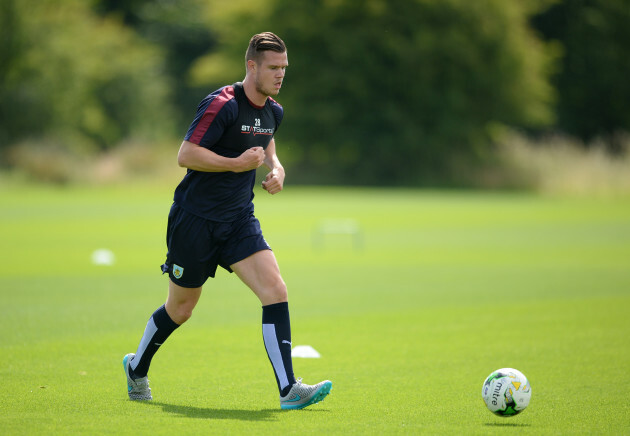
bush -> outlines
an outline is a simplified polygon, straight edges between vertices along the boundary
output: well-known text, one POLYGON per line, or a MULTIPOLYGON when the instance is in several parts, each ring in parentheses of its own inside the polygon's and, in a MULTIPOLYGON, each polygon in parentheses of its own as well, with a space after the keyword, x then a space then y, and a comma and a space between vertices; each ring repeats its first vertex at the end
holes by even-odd
POLYGON ((514 133, 499 145, 497 166, 486 172, 486 176, 481 176, 478 180, 487 185, 528 189, 544 193, 560 194, 613 196, 630 196, 630 135, 619 135, 619 142, 622 146, 622 151, 618 153, 610 153, 603 141, 597 140, 585 145, 580 140, 562 135, 549 136, 539 140, 531 140, 525 136, 514 133))
POLYGON ((174 142, 164 143, 149 142, 141 140, 128 140, 108 150, 95 153, 66 147, 61 143, 46 139, 35 140, 31 139, 15 144, 3 151, 2 156, 11 169, 3 172, 3 176, 12 176, 18 180, 59 184, 68 184, 73 183, 85 185, 120 184, 131 182, 147 181, 153 184, 167 184, 172 188, 182 178, 185 171, 177 165, 177 147, 173 146, 174 142))

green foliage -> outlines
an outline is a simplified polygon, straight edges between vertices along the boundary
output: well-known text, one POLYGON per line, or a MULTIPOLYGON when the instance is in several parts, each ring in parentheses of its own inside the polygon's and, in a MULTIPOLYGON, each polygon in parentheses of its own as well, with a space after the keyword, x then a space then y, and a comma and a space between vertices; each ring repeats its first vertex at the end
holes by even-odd
POLYGON ((207 0, 163 0, 158 2, 150 0, 97 0, 95 6, 96 11, 106 17, 118 17, 145 41, 156 47, 160 47, 164 66, 161 73, 169 82, 172 91, 169 97, 175 109, 173 117, 177 138, 181 137, 188 127, 195 108, 199 102, 209 91, 205 86, 201 88, 188 77, 191 64, 207 53, 216 50, 216 37, 213 32, 214 27, 206 22, 205 16, 207 0))
POLYGON ((626 0, 593 0, 565 1, 558 2, 548 10, 534 18, 534 25, 547 39, 558 42, 563 49, 561 68, 552 80, 558 92, 558 128, 572 135, 576 135, 588 144, 594 137, 605 136, 608 147, 621 152, 621 137, 617 134, 622 131, 630 131, 630 20, 630 6, 626 0))
MULTIPOLYGON (((549 52, 529 31, 527 20, 529 11, 515 2, 485 0, 472 2, 455 0, 440 2, 414 0, 354 2, 350 1, 327 1, 295 2, 279 0, 272 2, 272 10, 259 21, 280 35, 288 45, 290 67, 279 100, 287 109, 280 139, 293 145, 291 150, 294 167, 302 178, 320 183, 339 182, 390 184, 443 180, 453 156, 483 157, 498 124, 534 127, 546 125, 554 120, 550 105, 553 94, 547 79, 551 57, 549 52)), ((240 57, 250 32, 232 27, 232 40, 242 41, 238 50, 230 43, 214 57, 240 57)))
MULTIPOLYGON (((286 107, 285 121, 278 135, 280 157, 287 167, 291 182, 309 183, 404 184, 466 184, 475 168, 495 163, 496 147, 512 127, 527 132, 559 130, 581 137, 585 145, 596 142, 590 139, 603 136, 608 148, 622 154, 625 134, 630 128, 630 26, 630 10, 624 0, 442 0, 315 0, 303 2, 284 0, 260 0, 253 8, 250 0, 88 0, 4 0, 0 6, 0 150, 16 144, 38 154, 29 144, 64 152, 110 148, 129 141, 164 142, 183 135, 201 98, 217 87, 243 79, 245 46, 252 34, 269 30, 278 33, 288 44, 290 67, 278 101, 286 107)), ((30 153, 21 150, 2 153, 3 165, 28 164, 30 153)), ((69 180, 62 164, 51 179, 69 180)), ((45 152, 36 167, 47 160, 45 152)))
POLYGON ((49 0, 9 0, 2 3, 7 44, 0 48, 0 57, 3 61, 0 71, 0 147, 17 142, 23 138, 43 136, 55 137, 66 146, 93 144, 101 148, 109 147, 130 136, 143 135, 149 137, 156 132, 162 132, 169 125, 170 109, 167 100, 168 91, 166 79, 160 74, 162 56, 158 48, 143 41, 116 19, 96 17, 90 8, 90 3, 78 0, 60 2, 49 0))
MULTIPOLYGON (((255 34, 265 31, 272 31, 269 21, 274 10, 275 0, 262 0, 257 2, 257 8, 252 8, 250 0, 234 0, 227 2, 220 0, 206 1, 203 17, 208 26, 212 28, 218 40, 216 50, 210 50, 195 60, 191 67, 188 77, 192 84, 200 87, 213 88, 232 83, 242 79, 245 74, 245 64, 244 57, 250 37, 255 34)), ((201 95, 199 100, 209 92, 201 95)))

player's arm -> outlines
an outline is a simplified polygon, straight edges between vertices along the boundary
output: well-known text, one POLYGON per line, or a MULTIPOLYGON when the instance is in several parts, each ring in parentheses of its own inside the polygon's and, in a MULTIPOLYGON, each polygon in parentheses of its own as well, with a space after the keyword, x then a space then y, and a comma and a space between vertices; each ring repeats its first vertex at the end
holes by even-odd
POLYGON ((262 165, 265 159, 265 153, 262 147, 254 147, 247 150, 239 156, 235 158, 230 158, 222 156, 206 148, 185 140, 181 144, 178 154, 178 163, 180 167, 184 167, 192 170, 206 172, 225 172, 229 171, 236 172, 242 172, 258 168, 262 165))
POLYGON ((272 138, 264 153, 264 165, 271 170, 266 176, 265 180, 262 183, 262 187, 271 194, 276 194, 282 190, 285 177, 285 171, 276 154, 275 140, 272 138))

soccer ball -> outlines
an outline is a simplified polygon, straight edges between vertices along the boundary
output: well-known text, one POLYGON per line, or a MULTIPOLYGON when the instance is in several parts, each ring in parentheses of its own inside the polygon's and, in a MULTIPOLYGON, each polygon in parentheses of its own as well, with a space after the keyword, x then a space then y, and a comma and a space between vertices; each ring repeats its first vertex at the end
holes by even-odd
POLYGON ((482 387, 482 397, 488 409, 496 415, 507 417, 516 415, 523 411, 529 404, 531 397, 531 387, 525 375, 516 369, 508 368, 502 368, 491 373, 485 380, 482 387))

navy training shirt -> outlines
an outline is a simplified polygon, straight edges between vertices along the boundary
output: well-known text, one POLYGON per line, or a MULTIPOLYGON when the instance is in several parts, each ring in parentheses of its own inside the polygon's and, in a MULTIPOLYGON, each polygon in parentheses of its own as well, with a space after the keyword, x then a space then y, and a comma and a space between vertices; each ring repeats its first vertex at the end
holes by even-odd
MULTIPOLYGON (((273 98, 268 98, 264 106, 260 107, 250 102, 243 89, 242 82, 220 88, 202 100, 198 107, 196 116, 188 130, 184 140, 197 144, 225 157, 233 158, 239 156, 247 149, 258 146, 266 148, 273 137, 283 118, 283 108, 273 98)), ((174 202, 188 212, 213 221, 228 222, 247 212, 253 212, 254 187, 257 170, 242 172, 203 172, 189 169, 175 191, 174 202)))

